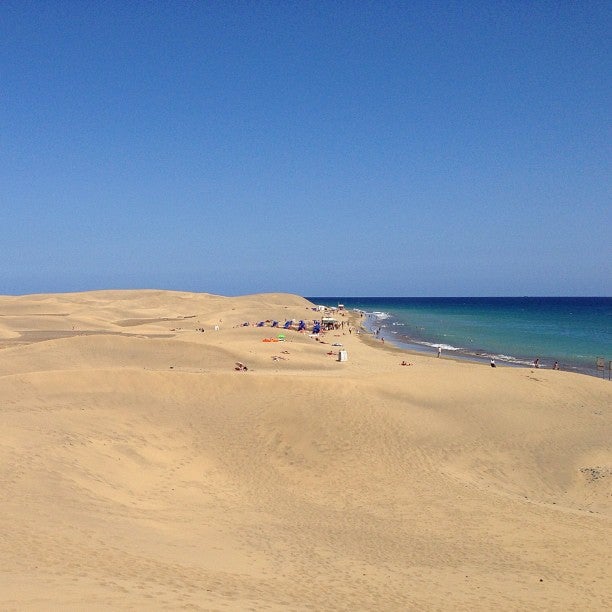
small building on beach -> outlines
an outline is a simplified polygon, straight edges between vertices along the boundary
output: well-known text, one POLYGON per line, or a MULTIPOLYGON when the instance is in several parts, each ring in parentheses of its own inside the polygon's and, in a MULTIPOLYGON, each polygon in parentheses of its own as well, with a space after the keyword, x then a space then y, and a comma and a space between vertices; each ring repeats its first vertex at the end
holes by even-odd
POLYGON ((331 317, 324 317, 321 319, 322 327, 327 330, 333 329, 337 329, 339 325, 339 323, 335 318, 331 317))

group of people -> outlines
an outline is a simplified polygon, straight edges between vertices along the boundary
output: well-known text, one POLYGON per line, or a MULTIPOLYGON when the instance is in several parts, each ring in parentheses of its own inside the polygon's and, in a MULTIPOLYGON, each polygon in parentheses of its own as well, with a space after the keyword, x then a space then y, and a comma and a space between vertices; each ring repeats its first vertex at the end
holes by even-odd
MULTIPOLYGON (((533 365, 535 368, 539 368, 540 366, 540 362, 539 358, 536 358, 533 363, 533 365)), ((552 367, 553 370, 558 370, 560 369, 558 361, 555 361, 552 367)))
MULTIPOLYGON (((534 368, 539 368, 540 366, 540 362, 539 358, 536 358, 533 363, 534 368)), ((552 367, 553 370, 560 370, 559 364, 558 361, 555 361, 552 367)), ((491 367, 496 367, 495 359, 491 357, 490 363, 491 367)))

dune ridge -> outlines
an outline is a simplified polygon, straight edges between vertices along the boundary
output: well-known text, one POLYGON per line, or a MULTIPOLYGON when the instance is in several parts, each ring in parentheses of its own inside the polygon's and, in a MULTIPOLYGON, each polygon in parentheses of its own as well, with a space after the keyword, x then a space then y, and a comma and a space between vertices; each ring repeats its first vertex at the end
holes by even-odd
POLYGON ((344 314, 345 327, 315 337, 295 331, 252 326, 259 321, 319 318, 308 300, 283 293, 233 297, 161 291, 136 290, 26 296, 0 296, 0 517, 0 609, 404 610, 573 609, 605 610, 612 607, 609 573, 612 456, 609 382, 571 373, 507 368, 413 355, 364 339, 356 313, 344 314), (340 347, 348 352, 348 362, 336 360, 340 347), (262 342, 282 333, 285 342, 262 342))

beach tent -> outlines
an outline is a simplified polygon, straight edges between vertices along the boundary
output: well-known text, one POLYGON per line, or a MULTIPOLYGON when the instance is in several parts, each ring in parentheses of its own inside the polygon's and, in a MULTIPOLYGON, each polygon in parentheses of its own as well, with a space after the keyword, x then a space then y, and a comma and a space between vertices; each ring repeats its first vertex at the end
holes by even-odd
POLYGON ((323 317, 322 320, 322 324, 325 329, 332 329, 337 325, 337 321, 335 318, 331 317, 323 317))

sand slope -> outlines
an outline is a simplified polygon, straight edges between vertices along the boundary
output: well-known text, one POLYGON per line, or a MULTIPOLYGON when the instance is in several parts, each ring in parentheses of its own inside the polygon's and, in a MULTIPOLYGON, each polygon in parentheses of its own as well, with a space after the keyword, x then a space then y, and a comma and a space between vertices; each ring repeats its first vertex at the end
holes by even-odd
POLYGON ((154 291, 108 291, 76 294, 0 298, 0 609, 404 610, 534 610, 603 610, 612 608, 610 582, 612 431, 610 412, 612 384, 585 376, 541 370, 500 368, 410 355, 411 367, 398 366, 406 355, 344 332, 328 332, 321 341, 287 330, 285 343, 263 343, 278 330, 241 326, 241 322, 317 316, 303 298, 281 294, 238 297, 154 291), (342 343, 350 355, 347 364, 336 361, 334 343, 342 343), (234 370, 236 361, 249 365, 246 373, 234 370))

